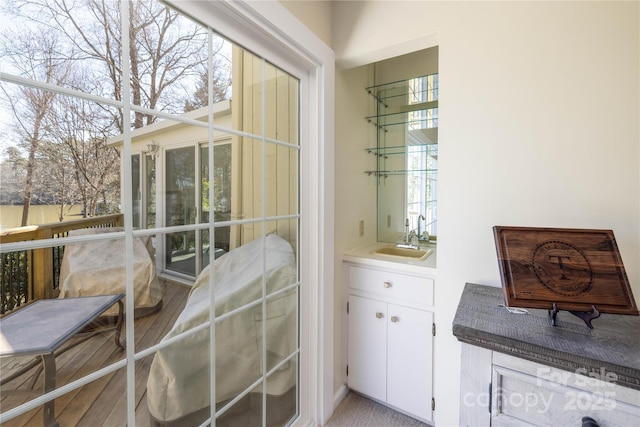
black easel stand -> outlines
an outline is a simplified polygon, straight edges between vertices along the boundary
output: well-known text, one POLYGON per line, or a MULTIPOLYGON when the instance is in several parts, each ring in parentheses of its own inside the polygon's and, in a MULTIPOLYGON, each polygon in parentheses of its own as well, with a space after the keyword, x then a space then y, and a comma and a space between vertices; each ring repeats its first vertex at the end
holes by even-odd
MULTIPOLYGON (((593 329, 591 321, 599 317, 601 313, 596 309, 594 305, 592 305, 592 312, 586 312, 570 311, 570 313, 582 319, 589 328, 593 329)), ((556 318, 559 311, 557 307, 556 303, 553 303, 553 309, 548 311, 553 326, 556 326, 556 318)))

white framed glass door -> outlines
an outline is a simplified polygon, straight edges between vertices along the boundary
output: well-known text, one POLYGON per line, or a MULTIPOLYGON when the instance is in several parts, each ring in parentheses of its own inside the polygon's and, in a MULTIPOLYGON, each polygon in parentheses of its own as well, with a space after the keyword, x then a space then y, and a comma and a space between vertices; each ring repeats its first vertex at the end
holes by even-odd
MULTIPOLYGON (((166 123, 206 129, 209 146, 213 146, 214 134, 225 127, 241 157, 241 170, 232 171, 235 185, 229 207, 229 227, 233 227, 225 260, 236 250, 253 246, 255 253, 232 275, 233 279, 249 270, 258 272, 254 296, 231 305, 231 311, 218 311, 217 278, 211 273, 205 298, 207 313, 197 327, 148 341, 136 336, 134 316, 126 316, 126 352, 115 356, 110 364, 64 387, 0 413, 4 423, 48 401, 73 393, 80 394, 107 375, 124 374, 126 381, 118 380, 118 399, 107 404, 112 416, 126 415, 126 425, 135 425, 137 418, 149 419, 144 405, 139 406, 138 384, 147 384, 147 393, 167 390, 154 386, 143 366, 171 347, 183 358, 190 339, 204 330, 211 339, 203 348, 188 354, 191 362, 204 359, 205 366, 197 372, 210 387, 196 390, 196 396, 204 399, 204 416, 212 421, 230 416, 247 397, 255 403, 256 425, 266 425, 279 413, 281 426, 294 421, 302 410, 301 395, 309 402, 314 389, 308 379, 316 373, 314 347, 300 345, 301 338, 316 343, 317 319, 304 323, 305 334, 300 333, 302 322, 318 303, 310 297, 328 272, 318 266, 322 257, 314 255, 332 229, 318 226, 325 208, 321 203, 321 158, 320 137, 325 129, 321 118, 331 114, 314 110, 322 101, 313 97, 322 86, 325 61, 317 64, 306 49, 272 42, 280 39, 270 32, 281 32, 275 23, 244 19, 255 14, 239 5, 214 2, 173 2, 200 19, 199 23, 186 16, 175 17, 175 9, 164 10, 165 2, 143 0, 131 2, 84 3, 78 7, 102 6, 109 22, 113 44, 103 43, 95 46, 117 46, 113 62, 103 62, 98 54, 84 68, 97 78, 84 88, 62 82, 38 81, 30 76, 2 73, 2 80, 20 88, 32 86, 51 94, 97 103, 101 119, 94 130, 78 137, 87 141, 104 140, 121 151, 123 230, 113 237, 124 241, 125 250, 118 254, 127 268, 124 282, 127 314, 134 311, 136 282, 132 272, 135 240, 156 235, 163 261, 185 274, 198 271, 197 258, 217 224, 200 217, 206 205, 197 165, 208 164, 208 171, 215 171, 214 150, 209 150, 198 164, 199 146, 168 147, 161 137, 162 149, 154 156, 135 146, 145 132, 159 132, 166 123), (145 18, 157 24, 163 17, 168 19, 165 35, 169 36, 191 31, 191 47, 208 40, 190 57, 207 52, 206 67, 212 67, 214 26, 222 27, 220 31, 251 45, 252 51, 244 50, 242 71, 234 80, 234 111, 243 114, 227 126, 213 122, 213 105, 203 104, 208 117, 198 122, 183 111, 184 102, 174 102, 179 91, 159 93, 140 88, 152 80, 149 67, 155 64, 147 43, 161 39, 139 30, 159 30, 155 25, 137 26, 145 18), (224 335, 226 323, 243 314, 251 323, 229 335, 230 340, 251 339, 251 348, 257 351, 250 369, 242 365, 243 353, 213 340, 224 335), (270 281, 271 267, 281 262, 283 251, 289 271, 282 280, 270 281), (222 387, 226 381, 235 383, 239 372, 249 380, 239 389, 222 387), (300 167, 302 139, 306 148, 306 168, 300 167), (218 355, 240 365, 218 365, 218 355), (276 395, 283 398, 287 406, 278 406, 271 397, 276 395), (182 266, 178 263, 193 250, 196 255, 182 266), (154 193, 158 183, 167 195, 154 193), (131 201, 135 200, 141 205, 134 211, 131 201), (274 239, 282 250, 272 250, 274 239), (137 50, 149 55, 130 56, 137 50), (309 219, 303 221, 302 204, 309 219), (134 159, 132 153, 144 153, 134 159), (114 75, 113 83, 105 77, 114 75), (278 316, 284 306, 285 316, 278 316), (198 233, 203 234, 200 247, 198 233)), ((93 15, 79 10, 42 9, 53 16, 32 22, 50 22, 49 31, 65 37, 82 28, 62 27, 60 22, 81 16, 88 22, 93 15)), ((209 187, 209 203, 223 204, 209 187)), ((25 244, 27 248, 42 247, 42 241, 25 244)), ((189 383, 178 395, 194 391, 189 383)), ((211 103, 213 89, 210 83, 207 90, 211 103)), ((99 38, 101 32, 87 32, 99 38)))
MULTIPOLYGON (((164 204, 165 208, 165 223, 167 227, 197 224, 207 224, 211 221, 218 223, 228 222, 231 218, 231 207, 232 199, 231 188, 233 161, 231 143, 214 144, 214 170, 212 179, 208 165, 209 147, 204 144, 196 144, 196 149, 192 146, 166 150, 164 204), (209 197, 210 185, 213 185, 213 202, 209 197)), ((165 236, 165 269, 170 272, 181 274, 195 278, 210 261, 209 252, 213 250, 215 259, 230 251, 230 225, 223 224, 215 226, 213 246, 208 229, 170 233, 165 236)))
MULTIPOLYGON (((165 150, 165 227, 172 227, 196 224, 198 207, 196 196, 196 150, 195 146, 178 148, 165 150)), ((164 235, 165 263, 165 269, 171 271, 194 277, 196 273, 196 231, 177 231, 164 235)))
MULTIPOLYGON (((232 147, 231 143, 214 144, 214 164, 213 173, 209 172, 207 161, 209 154, 209 148, 205 145, 200 146, 200 169, 201 195, 199 204, 201 215, 201 223, 207 223, 213 221, 217 224, 229 222, 231 218, 231 205, 233 197, 231 190, 232 184, 232 171, 235 167, 232 155, 232 147), (209 196, 209 188, 213 184, 213 200, 209 196)), ((214 257, 218 258, 231 250, 230 239, 231 225, 221 224, 220 226, 216 225, 212 244, 208 229, 200 231, 200 244, 201 250, 197 253, 201 254, 200 264, 203 268, 207 266, 210 260, 208 255, 209 251, 214 251, 214 257)))

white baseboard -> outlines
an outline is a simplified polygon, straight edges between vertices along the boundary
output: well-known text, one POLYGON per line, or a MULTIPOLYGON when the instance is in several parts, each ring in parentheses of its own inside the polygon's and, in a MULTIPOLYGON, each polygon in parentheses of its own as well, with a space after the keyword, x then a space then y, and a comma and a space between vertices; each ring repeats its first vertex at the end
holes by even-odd
POLYGON ((347 384, 343 384, 334 395, 334 406, 333 404, 334 411, 342 401, 345 398, 349 391, 347 384))

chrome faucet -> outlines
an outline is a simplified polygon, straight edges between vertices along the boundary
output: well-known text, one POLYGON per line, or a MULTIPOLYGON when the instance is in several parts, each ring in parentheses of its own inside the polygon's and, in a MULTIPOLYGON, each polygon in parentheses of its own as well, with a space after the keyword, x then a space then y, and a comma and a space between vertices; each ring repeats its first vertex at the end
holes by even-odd
POLYGON ((425 222, 425 230, 426 228, 426 219, 424 215, 422 214, 420 214, 418 218, 418 225, 417 232, 419 240, 421 237, 422 239, 421 226, 420 228, 421 223, 420 220, 424 220, 425 222))
POLYGON ((409 226, 410 228, 410 223, 408 217, 405 222, 405 243, 409 243, 410 233, 409 226))
POLYGON ((410 230, 410 225, 408 217, 405 222, 405 236, 404 241, 396 244, 396 247, 400 248, 415 249, 419 249, 419 241, 418 236, 414 230, 410 230))

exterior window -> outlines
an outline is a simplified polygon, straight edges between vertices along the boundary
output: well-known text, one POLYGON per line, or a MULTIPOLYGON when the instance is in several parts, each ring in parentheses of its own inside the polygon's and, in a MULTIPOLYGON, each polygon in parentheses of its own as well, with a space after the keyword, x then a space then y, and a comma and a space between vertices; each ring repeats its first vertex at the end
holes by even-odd
MULTIPOLYGON (((196 223, 197 208, 195 202, 196 192, 195 167, 195 147, 166 150, 166 173, 165 188, 166 200, 165 223, 167 227, 188 225, 196 223)), ((167 268, 175 271, 193 275, 195 271, 194 257, 190 256, 195 251, 195 231, 183 231, 169 234, 165 237, 166 247, 165 255, 167 268)))
MULTIPOLYGON (((126 293, 126 352, 106 347, 98 352, 74 355, 84 361, 102 359, 102 363, 88 365, 79 375, 60 396, 28 397, 3 406, 1 421, 30 416, 44 401, 56 400, 56 415, 64 416, 65 403, 79 399, 89 403, 85 415, 99 425, 148 425, 149 421, 179 425, 200 425, 217 421, 226 425, 288 425, 300 415, 300 320, 301 313, 300 242, 300 81, 297 76, 218 34, 216 30, 158 1, 85 2, 66 8, 66 1, 37 0, 15 10, 15 20, 36 39, 37 58, 53 66, 34 74, 17 67, 2 75, 3 86, 27 105, 31 91, 41 97, 33 106, 44 118, 42 139, 33 143, 66 146, 72 129, 75 143, 119 153, 119 188, 110 194, 116 194, 125 220, 112 239, 96 234, 89 243, 118 241, 123 249, 109 254, 95 252, 95 265, 116 259, 126 276, 119 289, 106 287, 105 293, 126 293), (138 316, 139 270, 135 260, 143 253, 153 264, 145 269, 156 273, 165 298, 159 310, 175 310, 171 323, 138 336, 138 325, 153 321, 155 314, 138 316), (170 285, 178 283, 193 286, 182 307, 172 306, 170 285), (112 380, 117 383, 115 397, 100 401, 91 391, 112 380), (121 31, 123 19, 129 26, 121 31)), ((86 243, 86 239, 72 238, 50 244, 86 243)), ((110 272, 101 271, 94 280, 106 282, 110 272)), ((74 353, 68 352, 72 366, 74 353)))
MULTIPOLYGON (((419 142, 414 142, 410 136, 408 140, 407 163, 407 170, 415 172, 407 174, 407 218, 417 218, 416 228, 425 225, 421 230, 425 230, 431 238, 437 237, 437 181, 438 159, 438 144, 426 144, 419 142)), ((434 101, 438 101, 438 74, 433 74, 408 80, 408 100, 410 105, 434 101)), ((424 129, 438 128, 438 107, 410 111, 408 119, 408 133, 419 132, 424 129)))
MULTIPOLYGON (((145 173, 143 177, 145 185, 143 191, 143 199, 145 202, 143 206, 144 207, 143 216, 146 220, 145 224, 140 224, 140 228, 154 228, 156 225, 156 178, 155 155, 145 155, 144 157, 145 173)), ((133 172, 135 177, 135 169, 132 167, 133 172)))
POLYGON ((141 155, 133 155, 131 158, 131 168, 132 172, 131 176, 132 194, 132 220, 134 227, 140 228, 142 225, 142 196, 143 188, 141 184, 141 155))

